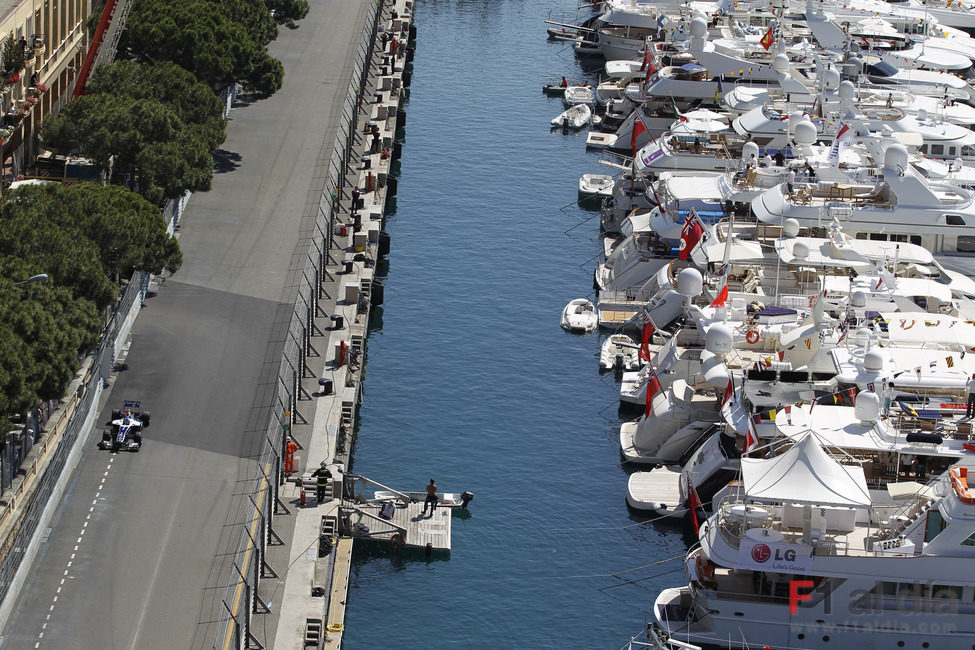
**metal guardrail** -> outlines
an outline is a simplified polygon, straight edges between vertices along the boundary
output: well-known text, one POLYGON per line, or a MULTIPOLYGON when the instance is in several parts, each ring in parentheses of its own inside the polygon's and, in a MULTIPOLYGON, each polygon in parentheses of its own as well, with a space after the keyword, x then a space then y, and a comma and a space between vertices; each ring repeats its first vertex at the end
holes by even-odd
MULTIPOLYGON (((287 433, 295 422, 308 423, 301 414, 299 402, 311 398, 301 388, 301 379, 314 377, 307 364, 307 356, 317 354, 310 342, 315 330, 314 318, 321 316, 322 283, 328 276, 326 265, 335 263, 330 256, 339 201, 344 196, 362 101, 362 94, 368 80, 383 2, 379 0, 369 6, 372 12, 359 43, 353 52, 354 67, 331 157, 327 167, 314 229, 310 237, 305 263, 298 277, 297 297, 285 340, 283 353, 277 379, 277 394, 269 416, 264 444, 250 496, 254 509, 242 532, 233 560, 213 647, 226 650, 263 647, 250 631, 252 614, 269 611, 261 595, 261 578, 275 575, 265 560, 266 545, 277 536, 273 529, 274 515, 279 514, 279 489, 285 479, 282 462, 287 433)), ((350 436, 352 431, 342 431, 340 435, 350 436)))
POLYGON ((30 499, 25 512, 16 525, 16 532, 5 539, 0 554, 0 603, 6 597, 23 559, 56 484, 62 479, 65 463, 77 440, 83 434, 85 422, 93 405, 99 383, 109 374, 115 358, 114 349, 135 302, 142 299, 147 285, 147 275, 138 271, 130 281, 117 306, 98 345, 92 353, 91 362, 78 390, 64 404, 66 412, 73 412, 64 425, 55 425, 34 447, 39 450, 33 463, 27 467, 25 479, 12 494, 5 494, 6 506, 0 513, 0 525, 15 515, 14 509, 24 509, 22 498, 30 499), (34 480, 40 467, 44 467, 39 481, 34 480), (40 461, 46 457, 47 463, 40 461))

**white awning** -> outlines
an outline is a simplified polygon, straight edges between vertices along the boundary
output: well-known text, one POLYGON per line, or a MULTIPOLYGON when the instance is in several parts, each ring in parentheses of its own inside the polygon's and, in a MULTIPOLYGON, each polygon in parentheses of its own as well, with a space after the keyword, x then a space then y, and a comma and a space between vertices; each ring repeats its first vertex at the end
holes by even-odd
POLYGON ((871 502, 862 467, 842 465, 825 452, 817 438, 810 433, 782 455, 767 459, 742 458, 741 467, 745 493, 750 499, 829 506, 870 506, 871 502))

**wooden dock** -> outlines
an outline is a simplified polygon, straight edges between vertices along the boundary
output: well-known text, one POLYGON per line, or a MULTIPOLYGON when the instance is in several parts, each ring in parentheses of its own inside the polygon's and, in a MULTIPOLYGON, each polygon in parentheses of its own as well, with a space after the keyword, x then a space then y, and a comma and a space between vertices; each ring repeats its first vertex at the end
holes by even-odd
POLYGON ((415 549, 428 549, 449 552, 451 547, 451 509, 437 507, 432 514, 422 515, 423 503, 415 501, 409 504, 396 503, 391 519, 385 519, 380 514, 382 507, 378 504, 351 505, 343 507, 350 516, 350 520, 354 527, 356 540, 371 540, 390 545, 392 548, 415 549), (361 523, 366 527, 367 531, 357 525, 361 523), (398 534, 402 536, 402 540, 393 537, 398 534))

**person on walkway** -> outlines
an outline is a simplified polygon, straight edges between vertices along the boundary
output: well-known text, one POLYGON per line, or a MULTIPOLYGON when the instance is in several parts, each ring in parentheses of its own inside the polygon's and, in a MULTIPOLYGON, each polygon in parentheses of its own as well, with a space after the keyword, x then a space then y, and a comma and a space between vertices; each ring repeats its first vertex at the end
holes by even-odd
POLYGON ((379 153, 381 145, 380 132, 379 125, 373 124, 371 128, 372 139, 371 148, 371 154, 379 153))
POLYGON ((294 471, 294 454, 299 448, 293 439, 289 436, 285 448, 285 473, 291 475, 294 471))
POLYGON ((435 479, 431 478, 429 483, 426 487, 426 497, 422 514, 426 514, 428 505, 430 508, 430 515, 432 516, 439 500, 437 494, 436 494, 438 487, 435 483, 435 479))
POLYGON ((331 473, 327 467, 326 461, 321 461, 320 468, 311 475, 316 478, 317 498, 317 502, 320 503, 324 500, 328 485, 328 480, 332 477, 331 473))
POLYGON ((975 417, 975 374, 973 374, 971 379, 967 383, 966 387, 968 396, 967 404, 966 417, 970 419, 975 417))
POLYGON ((353 189, 351 194, 352 198, 352 211, 354 214, 359 207, 359 200, 361 193, 357 184, 353 189))

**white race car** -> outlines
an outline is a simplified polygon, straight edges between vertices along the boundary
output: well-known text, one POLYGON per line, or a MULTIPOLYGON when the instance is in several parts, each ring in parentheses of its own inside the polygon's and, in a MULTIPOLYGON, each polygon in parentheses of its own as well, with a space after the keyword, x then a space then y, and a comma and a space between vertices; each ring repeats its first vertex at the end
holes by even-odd
POLYGON ((109 449, 114 452, 124 450, 136 452, 140 450, 142 442, 142 431, 149 426, 151 417, 149 412, 140 410, 140 401, 125 401, 121 410, 113 410, 111 415, 110 428, 102 432, 102 439, 98 445, 100 449, 109 449))

